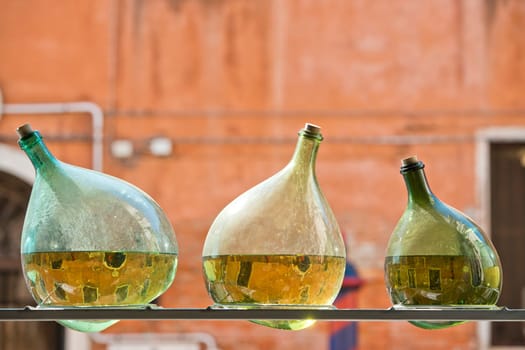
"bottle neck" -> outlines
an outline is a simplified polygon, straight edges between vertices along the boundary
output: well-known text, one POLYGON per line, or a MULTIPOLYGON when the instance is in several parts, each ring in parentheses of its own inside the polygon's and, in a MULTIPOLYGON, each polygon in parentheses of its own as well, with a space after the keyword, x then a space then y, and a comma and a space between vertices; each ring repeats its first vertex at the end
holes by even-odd
POLYGON ((315 165, 317 154, 322 138, 321 134, 314 135, 310 135, 306 130, 302 130, 299 132, 299 136, 294 153, 289 165, 297 168, 308 169, 313 176, 315 173, 315 165))
POLYGON ((58 161, 52 154, 47 147, 43 141, 42 137, 38 131, 34 131, 28 135, 20 139, 19 139, 18 143, 20 147, 27 155, 31 161, 36 170, 37 171, 58 165, 58 161))
POLYGON ((405 172, 401 172, 403 176, 407 190, 408 194, 408 200, 409 204, 431 204, 435 201, 435 197, 430 188, 424 171, 423 166, 420 168, 412 169, 405 172))

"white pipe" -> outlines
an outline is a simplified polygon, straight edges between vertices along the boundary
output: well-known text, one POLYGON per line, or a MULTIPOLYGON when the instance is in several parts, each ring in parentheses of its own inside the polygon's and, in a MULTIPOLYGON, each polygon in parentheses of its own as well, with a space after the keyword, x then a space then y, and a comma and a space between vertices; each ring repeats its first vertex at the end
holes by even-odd
POLYGON ((0 98, 0 114, 14 114, 18 115, 29 114, 56 114, 79 113, 86 113, 90 114, 92 121, 92 135, 93 143, 92 166, 93 170, 102 171, 103 165, 103 129, 104 117, 102 109, 96 104, 92 102, 74 102, 52 103, 35 103, 13 104, 2 104, 0 98))
POLYGON ((202 332, 191 332, 189 333, 117 333, 113 334, 107 333, 90 333, 89 337, 96 343, 108 345, 121 345, 132 344, 136 346, 138 345, 142 345, 146 348, 155 348, 154 345, 174 345, 190 344, 198 346, 204 345, 206 350, 219 350, 214 337, 210 334, 202 332))
POLYGON ((64 328, 65 332, 64 347, 65 350, 89 350, 92 348, 90 338, 88 334, 76 331, 69 328, 64 328))

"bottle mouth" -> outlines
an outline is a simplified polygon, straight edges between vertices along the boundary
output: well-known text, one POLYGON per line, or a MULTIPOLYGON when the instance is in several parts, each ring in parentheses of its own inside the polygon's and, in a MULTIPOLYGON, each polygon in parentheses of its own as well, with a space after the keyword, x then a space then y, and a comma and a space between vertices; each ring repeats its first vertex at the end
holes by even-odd
POLYGON ((16 131, 19 137, 18 141, 18 145, 19 145, 21 149, 25 151, 29 149, 34 145, 42 140, 42 137, 38 131, 32 129, 30 124, 26 123, 18 127, 16 131))
POLYGON ((34 131, 31 126, 31 125, 26 123, 17 128, 16 131, 20 138, 21 139, 23 139, 32 135, 33 133, 34 135, 34 131))
POLYGON ((410 171, 416 170, 423 169, 425 165, 424 164, 423 162, 419 160, 417 156, 410 156, 412 157, 403 158, 401 162, 400 173, 403 174, 410 171))
POLYGON ((321 141, 323 140, 323 136, 321 134, 321 127, 317 125, 310 123, 306 123, 304 127, 304 128, 299 131, 299 135, 301 135, 321 141))

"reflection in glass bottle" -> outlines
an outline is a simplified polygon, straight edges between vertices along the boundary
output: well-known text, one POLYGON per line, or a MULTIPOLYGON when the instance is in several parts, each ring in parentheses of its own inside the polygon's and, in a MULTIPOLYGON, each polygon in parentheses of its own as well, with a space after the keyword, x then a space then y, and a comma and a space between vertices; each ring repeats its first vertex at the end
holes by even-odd
MULTIPOLYGON (((346 260, 345 247, 335 218, 317 182, 315 174, 315 161, 319 145, 322 139, 319 126, 308 124, 301 130, 294 154, 288 165, 276 174, 241 195, 224 208, 214 221, 208 233, 203 250, 203 269, 207 290, 217 306, 229 308, 257 308, 330 307, 338 293, 343 279, 346 260)), ((257 320, 253 322, 276 328, 297 330, 313 325, 313 320, 257 320)))
MULTIPOLYGON (((21 242, 22 264, 27 285, 39 307, 94 307, 115 306, 130 307, 147 304, 163 293, 172 283, 177 267, 178 247, 173 229, 160 207, 144 192, 132 185, 114 177, 58 161, 47 148, 38 131, 33 131, 27 123, 17 130, 20 136, 19 145, 26 153, 35 167, 36 175, 24 223, 21 242)), ((58 322, 75 330, 90 332, 100 331, 114 324, 115 320, 99 320, 85 321, 66 320, 58 322)))
MULTIPOLYGON (((396 306, 463 307, 477 307, 494 305, 499 298, 502 282, 501 264, 495 248, 479 226, 462 213, 440 201, 430 190, 423 168, 424 164, 414 156, 403 160, 401 170, 408 192, 408 204, 389 240, 385 262, 385 281, 392 303, 396 306)), ((463 321, 411 321, 414 325, 428 329, 438 329, 461 323, 463 321)))

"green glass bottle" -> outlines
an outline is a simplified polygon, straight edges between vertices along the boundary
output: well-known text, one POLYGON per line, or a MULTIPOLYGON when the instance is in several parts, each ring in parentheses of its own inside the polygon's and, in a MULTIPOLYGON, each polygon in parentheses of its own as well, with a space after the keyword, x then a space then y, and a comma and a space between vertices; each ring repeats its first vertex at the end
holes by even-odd
MULTIPOLYGON (((217 307, 232 308, 330 308, 340 289, 345 269, 345 249, 342 237, 333 213, 319 187, 315 173, 316 156, 322 138, 319 127, 312 124, 306 124, 305 128, 300 130, 297 145, 291 161, 279 172, 242 194, 223 209, 210 227, 203 249, 203 269, 207 290, 217 307)), ((256 320, 252 322, 275 328, 297 330, 313 325, 313 320, 256 320)))
MULTIPOLYGON (((132 185, 109 175, 67 164, 56 159, 45 145, 39 132, 26 124, 17 129, 20 146, 30 159, 36 171, 36 175, 26 213, 21 240, 22 265, 27 285, 39 307, 134 307, 148 304, 164 292, 173 283, 178 261, 178 246, 172 227, 160 207, 144 192, 132 185)), ((78 331, 93 332, 100 331, 114 324, 116 320, 93 320, 87 321, 63 320, 58 323, 78 331)))
MULTIPOLYGON (((401 172, 408 191, 408 204, 389 240, 385 262, 385 281, 389 295, 394 307, 458 307, 462 308, 475 307, 490 307, 495 305, 499 297, 502 284, 502 272, 500 260, 492 243, 479 226, 464 214, 442 202, 431 192, 424 171, 424 164, 415 157, 411 157, 402 160, 401 172)), ((410 321, 416 326, 427 329, 438 329, 462 323, 462 321, 410 321)))

